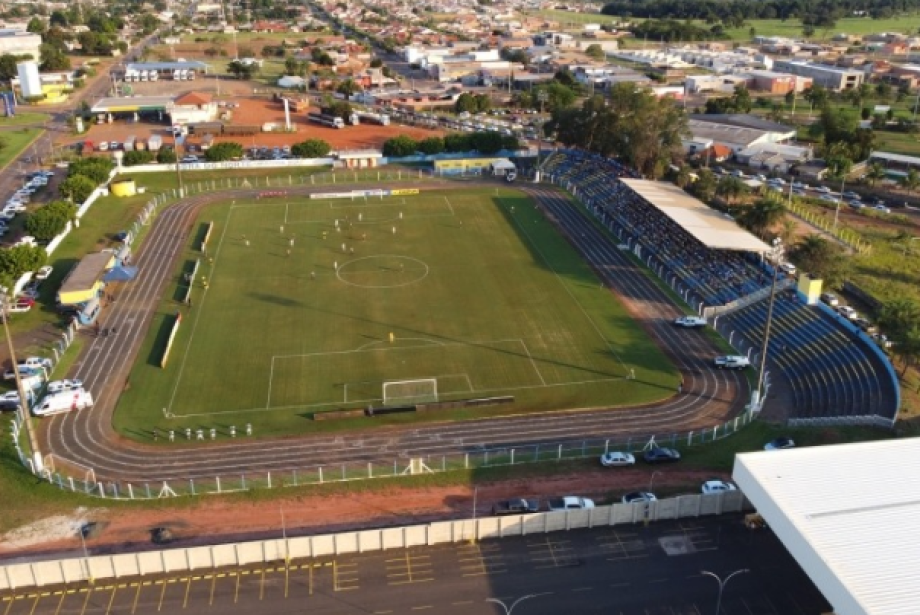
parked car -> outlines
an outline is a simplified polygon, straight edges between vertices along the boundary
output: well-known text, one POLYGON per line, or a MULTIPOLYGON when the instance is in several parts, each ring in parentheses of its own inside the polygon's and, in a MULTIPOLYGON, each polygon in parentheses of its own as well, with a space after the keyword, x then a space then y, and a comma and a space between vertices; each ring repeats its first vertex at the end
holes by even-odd
POLYGON ((770 441, 764 446, 764 450, 769 451, 781 450, 794 448, 795 444, 792 438, 784 436, 780 436, 770 441))
POLYGON ((647 503, 657 501, 657 497, 651 492, 635 491, 623 495, 621 499, 622 503, 627 504, 632 504, 642 502, 647 503))
POLYGON ((703 494, 714 494, 723 493, 731 491, 736 491, 737 487, 732 483, 720 480, 710 480, 703 483, 701 489, 703 494))
POLYGON ((681 459, 681 455, 677 450, 669 448, 652 448, 644 451, 643 458, 645 463, 652 464, 677 462, 681 459))
POLYGON ((858 210, 862 209, 866 206, 863 203, 857 200, 852 200, 848 202, 848 204, 851 208, 858 210))
MULTIPOLYGON (((43 372, 40 368, 24 367, 20 367, 19 371, 21 378, 26 378, 32 376, 43 376, 43 372)), ((16 376, 13 368, 9 368, 4 372, 3 377, 4 380, 14 380, 16 376)))
POLYGON ((15 302, 15 307, 20 308, 33 308, 36 302, 34 298, 30 297, 18 297, 15 302))
POLYGON ((513 498, 513 499, 497 502, 492 507, 492 514, 498 516, 520 514, 534 513, 539 511, 539 500, 529 500, 522 498, 513 498))
POLYGON ((675 325, 686 328, 694 328, 705 327, 707 323, 705 318, 696 316, 681 316, 674 321, 675 325))
POLYGON ((828 202, 835 203, 835 204, 840 202, 840 199, 829 194, 823 194, 819 196, 819 199, 828 202))
POLYGON ((40 280, 45 280, 52 274, 53 270, 53 266, 43 266, 34 275, 35 279, 40 280))
POLYGON ((863 331, 870 334, 877 331, 877 327, 867 319, 863 317, 860 317, 853 320, 854 324, 860 328, 863 331))
POLYGON ((807 196, 807 193, 802 189, 793 189, 792 192, 793 195, 802 197, 807 196))
POLYGON ((81 389, 83 388, 83 384, 82 380, 76 379, 63 379, 65 380, 60 380, 49 382, 47 386, 47 391, 52 394, 64 391, 81 389))
POLYGON ((794 275, 797 271, 797 267, 792 263, 788 262, 784 262, 780 264, 780 270, 785 273, 789 275, 794 275))
POLYGON ((194 155, 185 155, 181 160, 182 163, 194 163, 198 162, 198 157, 194 155))
POLYGON ((833 307, 837 307, 839 304, 839 299, 835 294, 827 292, 829 293, 822 293, 820 296, 820 300, 829 306, 833 307))
POLYGON ((819 186, 814 188, 815 191, 822 194, 828 194, 832 192, 833 191, 829 188, 825 186, 819 186))
POLYGON ((860 195, 852 191, 846 191, 841 193, 841 196, 847 199, 853 200, 857 200, 857 201, 861 199, 860 195))
POLYGON ((882 213, 889 214, 891 213, 891 209, 885 205, 881 205, 877 204, 871 208, 882 213))
POLYGON ((557 498, 552 498, 548 500, 548 510, 552 512, 574 510, 593 509, 595 505, 594 501, 590 499, 577 496, 564 496, 557 498))
POLYGON ((859 316, 858 312, 853 308, 849 306, 843 305, 845 306, 837 306, 836 310, 838 314, 850 320, 856 320, 859 316))
POLYGON ((632 454, 624 452, 607 452, 600 457, 600 463, 605 467, 616 467, 631 466, 635 464, 635 458, 632 454))
POLYGON ((750 361, 746 356, 736 355, 727 355, 714 358, 714 366, 719 369, 732 369, 741 370, 750 367, 750 361))

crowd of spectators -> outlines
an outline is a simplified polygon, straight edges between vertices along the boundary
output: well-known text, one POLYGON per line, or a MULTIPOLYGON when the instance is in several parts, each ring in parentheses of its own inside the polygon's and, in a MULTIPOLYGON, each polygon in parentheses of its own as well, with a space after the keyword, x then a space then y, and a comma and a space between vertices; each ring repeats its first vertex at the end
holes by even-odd
POLYGON ((578 196, 606 223, 610 221, 640 246, 644 256, 652 255, 658 263, 688 286, 708 305, 725 305, 763 288, 771 278, 761 266, 759 255, 742 252, 710 249, 618 179, 624 177, 639 177, 635 172, 613 160, 585 152, 564 150, 553 154, 542 167, 543 173, 552 177, 558 183, 576 188, 578 196))

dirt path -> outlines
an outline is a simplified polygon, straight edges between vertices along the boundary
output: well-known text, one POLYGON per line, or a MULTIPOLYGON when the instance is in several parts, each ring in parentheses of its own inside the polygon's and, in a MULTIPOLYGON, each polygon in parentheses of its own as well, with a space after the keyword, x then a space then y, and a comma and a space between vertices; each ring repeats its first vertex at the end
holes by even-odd
MULTIPOLYGON (((87 548, 94 554, 151 549, 150 530, 156 527, 168 527, 177 539, 175 544, 187 546, 280 536, 282 509, 288 536, 308 535, 472 517, 474 489, 470 484, 412 489, 396 486, 379 488, 368 483, 367 490, 355 490, 349 494, 321 493, 258 501, 247 501, 243 498, 200 499, 190 506, 174 505, 166 500, 159 509, 113 508, 79 509, 69 516, 40 521, 8 533, 0 539, 0 557, 7 558, 74 551, 81 549, 76 531, 82 522, 95 521, 104 527, 97 536, 87 540, 87 548)), ((493 502, 512 497, 545 498, 572 494, 595 498, 598 504, 609 503, 629 491, 647 489, 652 472, 650 468, 610 469, 598 468, 575 474, 562 474, 546 478, 534 477, 480 484, 476 490, 477 516, 489 515, 493 502)), ((710 471, 681 471, 675 467, 654 474, 654 489, 660 492, 697 492, 699 483, 714 477, 710 471)))

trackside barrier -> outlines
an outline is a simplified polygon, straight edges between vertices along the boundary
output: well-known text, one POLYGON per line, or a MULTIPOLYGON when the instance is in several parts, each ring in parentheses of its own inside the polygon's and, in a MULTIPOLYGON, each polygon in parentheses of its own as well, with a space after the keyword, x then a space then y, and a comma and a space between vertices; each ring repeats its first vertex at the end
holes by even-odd
POLYGON ((615 526, 740 512, 749 507, 741 491, 720 494, 679 496, 650 503, 616 504, 589 509, 435 522, 428 524, 365 530, 322 535, 295 537, 111 555, 101 555, 5 565, 0 572, 0 591, 17 591, 26 588, 79 583, 93 583, 109 579, 201 571, 271 562, 280 562, 413 547, 442 545, 473 540, 498 539, 587 528, 615 526))
MULTIPOLYGON (((403 477, 415 473, 417 469, 429 474, 519 465, 541 462, 556 462, 598 457, 608 451, 624 451, 638 453, 652 445, 680 448, 696 446, 720 440, 739 431, 753 420, 757 413, 749 410, 734 419, 699 431, 618 438, 602 438, 485 449, 441 455, 426 455, 418 458, 394 457, 392 462, 357 462, 296 468, 257 473, 224 474, 212 477, 189 479, 122 481, 96 480, 95 472, 87 481, 87 469, 57 456, 58 463, 53 471, 43 474, 42 478, 62 489, 107 499, 154 499, 183 496, 196 496, 255 490, 403 477), (76 466, 78 473, 70 472, 70 466, 76 466), (74 473, 84 478, 73 479, 74 473)), ((230 439, 251 433, 235 427, 201 425, 201 440, 193 430, 174 431, 172 441, 168 427, 158 429, 158 442, 179 442, 185 446, 230 439)), ((23 464, 31 468, 27 458, 23 464)))

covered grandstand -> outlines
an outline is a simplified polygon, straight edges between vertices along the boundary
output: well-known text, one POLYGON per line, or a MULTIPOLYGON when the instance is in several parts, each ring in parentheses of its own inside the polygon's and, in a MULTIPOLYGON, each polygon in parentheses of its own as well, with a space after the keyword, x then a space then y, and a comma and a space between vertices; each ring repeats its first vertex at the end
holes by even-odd
MULTIPOLYGON (((717 306, 721 315, 709 321, 740 352, 756 360, 763 346, 773 271, 764 255, 771 247, 737 227, 736 223, 670 184, 640 180, 632 170, 614 161, 581 151, 560 151, 550 156, 542 167, 543 177, 572 191, 601 223, 698 312, 704 312, 707 306, 717 306)), ((771 338, 767 349, 768 369, 783 378, 766 378, 769 396, 781 398, 788 418, 817 423, 873 424, 890 426, 897 416, 899 397, 893 366, 878 346, 838 316, 820 306, 806 306, 788 280, 782 281, 774 308, 771 338)))

